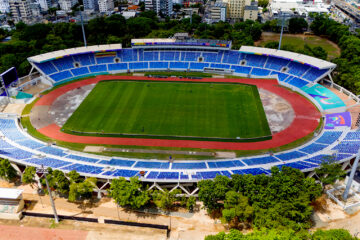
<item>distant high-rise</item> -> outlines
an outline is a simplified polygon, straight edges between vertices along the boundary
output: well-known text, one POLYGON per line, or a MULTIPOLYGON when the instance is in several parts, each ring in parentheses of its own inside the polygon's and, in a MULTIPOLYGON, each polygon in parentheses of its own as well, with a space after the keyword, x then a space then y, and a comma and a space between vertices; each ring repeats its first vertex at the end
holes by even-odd
POLYGON ((48 11, 48 10, 51 6, 52 2, 51 4, 51 0, 38 0, 37 2, 39 3, 42 11, 48 11))
POLYGON ((158 14, 156 15, 171 16, 173 13, 173 1, 171 0, 145 0, 145 9, 154 11, 158 14))
POLYGON ((83 0, 84 9, 87 10, 92 10, 96 11, 100 9, 99 8, 98 1, 96 0, 83 0))
POLYGON ((25 21, 32 16, 29 4, 30 3, 26 0, 9 0, 10 10, 15 21, 19 21, 21 20, 25 21))
POLYGON ((79 1, 75 0, 59 0, 59 4, 61 9, 65 11, 71 11, 71 8, 79 1))
POLYGON ((10 9, 9 0, 0 0, 0 12, 2 13, 6 13, 10 12, 10 9))
POLYGON ((227 0, 228 6, 227 10, 228 16, 229 18, 237 20, 243 19, 244 15, 245 6, 247 5, 251 5, 251 0, 227 0))
POLYGON ((99 11, 102 12, 106 12, 113 11, 114 9, 114 1, 112 0, 98 0, 99 11))

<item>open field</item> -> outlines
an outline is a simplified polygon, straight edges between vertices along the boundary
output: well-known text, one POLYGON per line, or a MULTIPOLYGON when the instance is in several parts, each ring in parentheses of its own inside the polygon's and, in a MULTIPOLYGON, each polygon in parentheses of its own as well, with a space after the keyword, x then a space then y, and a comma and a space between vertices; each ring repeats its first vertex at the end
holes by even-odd
POLYGON ((256 86, 240 84, 208 83, 156 82, 125 81, 111 81, 107 82, 99 82, 88 96, 63 126, 65 132, 73 131, 91 133, 125 135, 158 138, 180 138, 205 139, 220 138, 226 140, 232 140, 262 137, 271 135, 259 94, 256 86))
MULTIPOLYGON (((287 45, 291 45, 293 46, 295 50, 303 49, 304 45, 306 44, 312 47, 320 46, 326 50, 328 54, 328 59, 330 60, 335 58, 339 56, 340 54, 340 50, 338 46, 334 43, 330 41, 325 38, 320 38, 322 37, 312 35, 294 34, 284 34, 283 36, 282 45, 286 44, 287 45)), ((280 35, 281 34, 274 33, 270 33, 264 32, 262 35, 261 40, 255 43, 256 46, 265 46, 266 43, 274 41, 279 41, 280 35)))

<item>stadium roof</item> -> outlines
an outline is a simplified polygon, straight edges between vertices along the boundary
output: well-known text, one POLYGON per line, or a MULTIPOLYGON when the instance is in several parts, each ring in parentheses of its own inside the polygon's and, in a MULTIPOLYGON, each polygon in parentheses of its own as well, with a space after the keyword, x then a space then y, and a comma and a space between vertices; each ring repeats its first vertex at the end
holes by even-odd
POLYGON ((122 49, 122 44, 109 44, 107 45, 98 45, 83 47, 66 49, 47 53, 38 55, 31 57, 28 58, 29 61, 38 63, 62 57, 72 55, 83 53, 93 52, 112 51, 122 49))
POLYGON ((260 55, 266 55, 278 57, 295 61, 308 64, 318 68, 321 69, 333 68, 336 67, 336 64, 323 60, 309 56, 293 52, 286 51, 274 49, 265 48, 248 46, 241 46, 240 51, 247 53, 259 54, 260 55))
POLYGON ((23 190, 21 190, 13 188, 0 188, 0 198, 3 199, 19 199, 17 198, 21 197, 23 190))

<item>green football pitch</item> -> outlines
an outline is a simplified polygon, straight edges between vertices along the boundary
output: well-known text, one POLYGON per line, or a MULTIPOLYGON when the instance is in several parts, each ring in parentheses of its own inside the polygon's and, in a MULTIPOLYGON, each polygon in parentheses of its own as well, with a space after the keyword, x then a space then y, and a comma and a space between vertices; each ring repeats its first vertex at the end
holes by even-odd
POLYGON ((132 81, 104 81, 98 83, 68 120, 63 127, 63 131, 84 135, 102 134, 107 135, 160 138, 210 139, 219 139, 239 141, 251 138, 268 138, 271 134, 266 117, 259 95, 257 87, 252 85, 225 83, 166 82, 132 81))

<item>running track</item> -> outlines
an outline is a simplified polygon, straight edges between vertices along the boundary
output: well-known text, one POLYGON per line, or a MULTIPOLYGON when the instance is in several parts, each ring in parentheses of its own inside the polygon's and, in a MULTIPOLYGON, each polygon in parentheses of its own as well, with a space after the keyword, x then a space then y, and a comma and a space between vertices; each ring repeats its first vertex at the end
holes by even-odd
POLYGON ((176 140, 154 139, 132 138, 105 137, 83 136, 73 135, 61 132, 59 126, 54 123, 40 129, 38 129, 39 132, 49 137, 57 140, 76 143, 93 144, 126 145, 146 146, 167 147, 192 148, 214 149, 235 150, 254 150, 275 148, 292 142, 309 134, 315 130, 318 125, 321 114, 311 102, 298 94, 290 91, 278 85, 277 80, 261 79, 237 79, 211 78, 197 79, 163 78, 152 78, 132 76, 116 76, 104 75, 93 78, 68 84, 52 91, 49 94, 42 96, 35 106, 47 105, 51 106, 54 101, 60 96, 69 91, 85 85, 96 83, 105 80, 140 80, 163 81, 220 82, 231 82, 251 84, 274 93, 287 100, 292 106, 295 113, 295 117, 291 125, 281 132, 274 134, 272 139, 260 142, 241 143, 237 142, 196 141, 194 140, 176 140))

